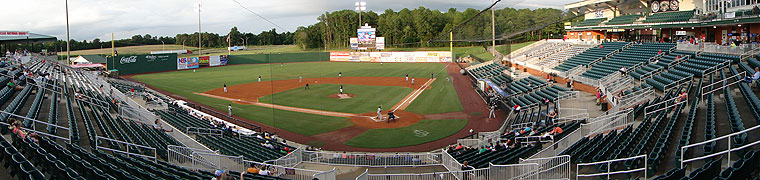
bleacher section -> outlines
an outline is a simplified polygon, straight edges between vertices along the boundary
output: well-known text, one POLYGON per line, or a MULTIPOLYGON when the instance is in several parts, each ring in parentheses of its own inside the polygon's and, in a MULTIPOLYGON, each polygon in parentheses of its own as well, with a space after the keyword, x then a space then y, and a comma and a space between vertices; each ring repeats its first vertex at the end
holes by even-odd
POLYGON ((629 43, 626 42, 604 42, 599 46, 591 48, 567 60, 561 64, 553 68, 553 69, 564 72, 577 66, 582 65, 587 66, 597 59, 605 57, 609 54, 617 50, 619 50, 623 47, 629 43))
MULTIPOLYGON (((454 150, 448 150, 447 152, 453 156, 458 162, 463 163, 467 161, 469 165, 475 168, 485 168, 489 166, 489 163, 497 165, 508 164, 513 164, 518 162, 520 158, 525 158, 535 153, 541 149, 541 143, 531 143, 523 142, 525 143, 515 142, 515 137, 524 137, 529 135, 529 131, 516 136, 511 132, 501 137, 504 139, 511 139, 511 141, 515 143, 513 147, 507 147, 503 144, 499 145, 495 144, 487 150, 480 152, 482 148, 481 149, 475 148, 466 148, 454 150)), ((565 135, 571 132, 579 127, 581 122, 574 122, 570 123, 557 125, 564 129, 563 133, 554 136, 555 139, 560 139, 565 135)), ((543 128, 537 129, 533 136, 538 136, 552 130, 553 126, 548 126, 543 128)))
MULTIPOLYGON (((716 68, 725 66, 730 61, 737 61, 739 57, 726 55, 706 53, 702 53, 698 56, 692 53, 686 53, 675 51, 681 55, 688 55, 690 59, 672 67, 674 68, 667 69, 667 72, 662 72, 655 76, 649 79, 646 79, 646 86, 651 86, 661 91, 672 86, 677 83, 691 77, 702 77, 704 73, 716 70, 716 68)), ((674 55, 672 54, 668 56, 674 55)))
MULTIPOLYGON (((219 150, 222 154, 234 156, 242 156, 247 160, 262 162, 269 160, 276 159, 288 153, 282 150, 286 147, 292 151, 294 148, 273 140, 263 139, 264 135, 260 135, 262 139, 254 137, 260 134, 253 134, 252 137, 240 136, 233 136, 227 133, 221 134, 216 134, 211 133, 207 134, 195 134, 197 140, 210 148, 219 150), (273 148, 264 147, 264 144, 271 144, 273 148)), ((203 120, 189 115, 188 112, 175 106, 169 106, 170 109, 165 111, 154 111, 163 118, 168 123, 183 131, 187 131, 187 127, 191 127, 203 129, 214 129, 209 120, 203 120)))
POLYGON ((605 23, 607 25, 615 25, 626 24, 630 24, 634 22, 636 20, 642 17, 642 15, 634 14, 632 15, 628 15, 618 16, 610 20, 605 23))
POLYGON ((585 51, 590 48, 588 47, 584 47, 568 46, 564 48, 559 50, 558 52, 537 61, 535 64, 541 67, 549 68, 553 68, 554 67, 560 63, 585 51))
POLYGON ((668 12, 654 13, 648 16, 647 16, 645 20, 643 20, 643 23, 653 23, 674 22, 678 22, 687 21, 693 17, 694 15, 694 11, 692 10, 688 11, 668 12))
POLYGON ((622 66, 629 69, 639 64, 646 64, 649 59, 655 56, 660 52, 668 52, 671 48, 675 47, 675 43, 644 43, 642 44, 635 44, 621 51, 599 63, 595 64, 592 68, 581 75, 593 79, 599 79, 620 70, 622 66))
MULTIPOLYGON (((4 165, 0 170, 14 179, 210 179, 214 175, 210 172, 189 170, 166 162, 167 145, 184 146, 180 142, 167 134, 161 129, 156 129, 150 125, 124 118, 119 113, 120 105, 126 104, 106 93, 81 72, 51 64, 33 60, 25 69, 36 75, 50 75, 48 80, 30 77, 15 66, 0 68, 0 83, 8 83, 12 77, 16 77, 16 84, 24 88, 17 89, 9 86, 0 87, 0 104, 4 110, 13 114, 1 113, 0 120, 5 123, 9 119, 20 120, 27 131, 24 138, 9 129, 7 125, 0 126, 0 131, 4 136, 0 141, 0 160, 4 165), (158 155, 155 159, 144 159, 135 155, 147 155, 152 158, 154 153, 158 155), (35 143, 30 137, 35 128, 38 133, 35 143), (155 148, 155 152, 149 149, 139 149, 134 145, 155 148), (96 137, 113 139, 108 142, 96 137), (133 153, 130 157, 121 153, 133 153), (61 139, 70 137, 70 142, 61 139), (65 131, 61 127, 67 127, 69 131, 65 131), (85 127, 84 131, 79 131, 80 127, 85 127), (50 125, 42 123, 47 121, 50 125)), ((285 154, 279 151, 271 152, 257 150, 268 154, 267 159, 277 158, 285 154)), ((278 179, 280 178, 248 174, 244 179, 278 179)), ((247 144, 245 150, 253 150, 253 145, 247 144)), ((279 142, 272 142, 276 146, 280 146, 279 142)))
POLYGON ((502 74, 509 69, 508 67, 495 63, 494 63, 483 66, 474 68, 468 71, 469 73, 473 75, 474 78, 479 79, 489 79, 495 76, 502 74))

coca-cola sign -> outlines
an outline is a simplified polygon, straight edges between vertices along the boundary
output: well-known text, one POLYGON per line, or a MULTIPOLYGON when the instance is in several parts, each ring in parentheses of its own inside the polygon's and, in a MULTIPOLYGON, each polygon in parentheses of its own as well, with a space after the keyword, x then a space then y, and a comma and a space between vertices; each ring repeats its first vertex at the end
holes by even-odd
POLYGON ((125 57, 121 57, 120 62, 120 64, 126 64, 135 63, 137 60, 137 56, 123 56, 125 57))

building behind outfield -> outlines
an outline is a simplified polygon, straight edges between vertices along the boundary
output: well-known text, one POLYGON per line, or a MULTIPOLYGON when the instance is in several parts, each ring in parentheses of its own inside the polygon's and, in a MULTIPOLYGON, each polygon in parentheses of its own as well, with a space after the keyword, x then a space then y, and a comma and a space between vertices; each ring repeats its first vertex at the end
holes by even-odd
POLYGON ((731 41, 739 44, 760 41, 758 37, 760 33, 760 9, 756 8, 760 4, 759 0, 644 0, 640 1, 628 0, 585 0, 578 2, 567 4, 563 7, 573 13, 581 15, 586 19, 579 22, 566 24, 566 39, 576 41, 595 41, 608 40, 658 42, 676 42, 683 38, 691 42, 690 38, 694 38, 699 42, 705 42, 709 45, 714 44, 730 45, 731 41))

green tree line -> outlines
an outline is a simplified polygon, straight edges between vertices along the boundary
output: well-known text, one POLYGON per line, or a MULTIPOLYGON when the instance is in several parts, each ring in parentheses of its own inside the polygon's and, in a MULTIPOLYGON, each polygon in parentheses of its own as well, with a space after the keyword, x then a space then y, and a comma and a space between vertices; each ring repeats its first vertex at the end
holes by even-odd
MULTIPOLYGON (((229 33, 231 45, 267 45, 278 45, 293 44, 293 32, 278 33, 273 29, 256 34, 248 32, 240 32, 237 27, 232 27, 229 33)), ((198 47, 198 32, 190 34, 178 34, 173 37, 169 36, 162 37, 154 36, 149 34, 143 35, 134 35, 129 38, 114 40, 114 46, 118 47, 142 45, 153 45, 170 44, 185 45, 194 47, 198 47)), ((8 44, 3 45, 3 52, 6 50, 28 50, 34 52, 40 52, 42 48, 52 52, 60 52, 66 50, 66 40, 58 40, 54 42, 48 42, 40 44, 30 43, 8 44)), ((73 39, 70 40, 70 47, 72 51, 77 50, 82 50, 104 48, 111 48, 111 41, 104 41, 98 38, 89 41, 84 39, 80 41, 73 39)), ((222 35, 215 33, 203 32, 201 39, 204 48, 215 48, 228 47, 227 35, 222 35)))
MULTIPOLYGON (((480 10, 470 8, 460 12, 455 8, 451 8, 447 11, 443 12, 422 7, 410 10, 405 8, 399 11, 387 9, 381 15, 371 11, 362 13, 362 22, 377 28, 377 37, 385 37, 385 47, 426 47, 447 46, 449 43, 426 43, 430 40, 449 40, 448 33, 442 38, 432 39, 453 29, 454 40, 483 40, 491 38, 491 13, 487 12, 475 17, 480 10), (455 26, 471 18, 476 17, 455 30, 455 26)), ((295 33, 295 43, 302 49, 331 48, 349 48, 349 38, 357 36, 356 31, 359 27, 359 13, 351 10, 341 10, 332 12, 326 12, 317 18, 318 22, 308 26, 298 27, 295 33)), ((563 18, 567 15, 558 9, 544 8, 532 10, 528 9, 503 8, 495 10, 495 30, 497 37, 500 35, 550 23, 563 18)), ((511 38, 513 42, 540 39, 552 35, 556 37, 564 33, 563 23, 556 23, 539 30, 526 33, 511 38)), ((478 43, 466 42, 459 42, 457 46, 473 45, 478 43)))

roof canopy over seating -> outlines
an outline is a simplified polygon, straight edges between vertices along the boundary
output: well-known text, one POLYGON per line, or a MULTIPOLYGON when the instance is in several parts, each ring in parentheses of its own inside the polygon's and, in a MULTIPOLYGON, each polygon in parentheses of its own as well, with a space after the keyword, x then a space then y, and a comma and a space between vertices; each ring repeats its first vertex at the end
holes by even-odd
POLYGON ((26 42, 33 43, 39 43, 43 42, 56 41, 57 39, 56 37, 52 36, 34 33, 33 33, 26 31, 0 31, 0 44, 28 43, 26 42))

